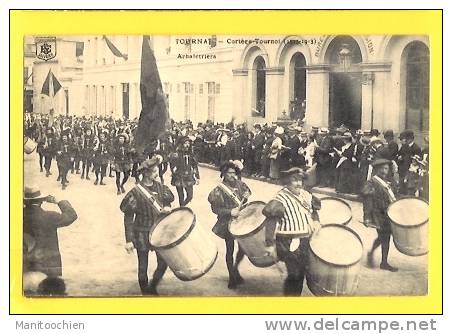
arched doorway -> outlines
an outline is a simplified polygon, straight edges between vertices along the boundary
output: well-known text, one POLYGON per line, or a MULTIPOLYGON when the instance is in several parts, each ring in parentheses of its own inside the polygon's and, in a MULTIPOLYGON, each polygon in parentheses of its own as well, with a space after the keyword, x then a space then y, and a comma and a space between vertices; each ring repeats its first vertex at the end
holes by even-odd
POLYGON ((253 116, 265 117, 265 109, 266 93, 265 95, 266 87, 266 78, 265 67, 266 69, 265 61, 262 56, 257 56, 253 63, 253 110, 254 108, 253 116))
POLYGON ((329 81, 329 126, 334 127, 338 127, 343 124, 349 128, 353 129, 357 129, 361 128, 362 99, 362 77, 361 69, 358 64, 362 63, 362 56, 360 48, 358 44, 354 38, 350 36, 337 36, 331 42, 326 52, 325 58, 331 66, 329 81))
POLYGON ((417 131, 429 131, 429 49, 424 43, 416 41, 408 44, 403 51, 402 56, 405 60, 406 72, 406 107, 405 128, 417 131))
POLYGON ((306 60, 304 56, 301 52, 296 52, 292 57, 290 61, 289 68, 289 83, 290 99, 289 103, 290 117, 292 120, 296 120, 303 119, 305 115, 306 102, 306 60))

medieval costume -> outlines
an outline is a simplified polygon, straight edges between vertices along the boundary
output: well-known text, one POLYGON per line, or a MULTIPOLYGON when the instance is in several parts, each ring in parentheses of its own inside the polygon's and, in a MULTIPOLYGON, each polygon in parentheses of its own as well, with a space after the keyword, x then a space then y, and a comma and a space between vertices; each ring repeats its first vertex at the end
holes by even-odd
POLYGON ((91 128, 86 128, 83 138, 83 146, 81 151, 82 165, 81 179, 85 179, 90 180, 89 173, 91 166, 93 162, 94 154, 94 148, 96 145, 97 141, 92 132, 91 128))
POLYGON ((148 263, 149 251, 153 250, 149 241, 149 235, 151 230, 163 214, 169 212, 171 203, 174 201, 174 196, 169 188, 157 181, 158 175, 158 165, 162 160, 161 156, 155 155, 154 157, 143 162, 137 172, 143 173, 143 180, 127 193, 121 203, 120 208, 124 215, 124 219, 126 246, 126 250, 130 252, 135 248, 137 252, 138 264, 138 281, 142 294, 157 294, 157 285, 162 278, 167 268, 166 262, 157 253, 157 267, 153 275, 151 283, 148 282, 148 263))
POLYGON ((375 171, 375 175, 368 180, 364 186, 362 191, 363 201, 364 224, 369 227, 374 227, 377 231, 378 237, 374 242, 371 249, 368 254, 368 262, 369 266, 373 267, 373 253, 381 244, 382 255, 380 269, 391 271, 397 271, 397 269, 388 264, 388 258, 390 243, 391 232, 390 219, 387 214, 387 210, 390 204, 396 200, 396 193, 394 188, 388 178, 391 162, 385 159, 377 159, 372 165, 375 171))
POLYGON ((110 150, 109 143, 107 139, 107 131, 102 131, 99 136, 99 140, 94 150, 94 157, 93 161, 96 178, 94 184, 96 185, 100 184, 101 185, 106 185, 103 181, 104 177, 106 176, 106 172, 110 157, 110 150))
POLYGON ((243 251, 239 248, 235 262, 233 257, 234 253, 234 239, 229 231, 228 227, 233 217, 237 215, 242 205, 246 203, 252 192, 247 185, 240 180, 241 166, 239 162, 227 162, 220 167, 221 172, 220 175, 224 180, 208 194, 208 198, 212 212, 217 215, 217 221, 212 230, 216 235, 225 240, 226 250, 226 263, 229 275, 229 279, 228 288, 233 289, 244 280, 238 270, 238 266, 244 256, 243 251))
POLYGON ((303 189, 303 182, 308 176, 302 169, 294 167, 287 171, 281 172, 284 186, 272 200, 267 203, 262 212, 269 219, 266 228, 266 243, 269 248, 276 243, 277 258, 285 263, 287 270, 287 277, 285 280, 283 289, 284 295, 299 296, 302 292, 307 263, 309 247, 309 239, 314 232, 320 228, 317 212, 320 208, 321 204, 320 200, 307 191, 303 189), (298 237, 292 238, 287 236, 292 233, 298 237))
POLYGON ((200 177, 198 167, 198 163, 193 154, 191 140, 187 137, 182 137, 179 139, 177 151, 170 157, 170 167, 172 174, 171 184, 176 187, 180 206, 186 206, 193 199, 193 186, 198 183, 200 177))
POLYGON ((61 181, 63 191, 67 186, 68 182, 67 175, 73 163, 73 147, 69 141, 68 136, 68 132, 63 132, 61 136, 61 140, 58 146, 56 153, 56 157, 58 170, 59 174, 57 180, 57 181, 61 181))
POLYGON ((113 164, 116 176, 116 180, 117 194, 125 193, 124 185, 127 181, 129 177, 132 166, 132 162, 130 154, 130 150, 128 142, 128 135, 124 133, 120 133, 117 137, 116 143, 113 148, 113 164), (121 182, 121 174, 123 174, 123 178, 121 182))

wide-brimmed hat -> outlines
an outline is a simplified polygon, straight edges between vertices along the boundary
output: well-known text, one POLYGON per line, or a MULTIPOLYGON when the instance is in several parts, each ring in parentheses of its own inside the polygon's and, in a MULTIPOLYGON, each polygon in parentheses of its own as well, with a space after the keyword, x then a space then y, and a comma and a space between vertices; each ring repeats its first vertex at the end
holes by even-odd
POLYGON ((377 167, 388 164, 389 165, 393 164, 392 163, 390 160, 384 159, 377 159, 372 163, 372 167, 377 167))
POLYGON ((177 142, 177 146, 182 146, 185 142, 189 141, 191 143, 193 141, 192 136, 182 136, 178 138, 177 142))
POLYGON ((370 144, 373 145, 378 144, 376 143, 384 144, 382 139, 379 138, 375 136, 370 139, 370 144))
POLYGON ((323 134, 327 134, 329 133, 329 129, 325 127, 323 127, 319 129, 319 133, 323 134))
POLYGON ((228 161, 223 163, 220 167, 220 177, 223 177, 227 170, 232 169, 234 169, 237 175, 240 175, 243 168, 243 164, 240 161, 236 160, 234 161, 230 160, 228 161))
POLYGON ((140 172, 151 169, 161 164, 163 160, 163 157, 160 155, 153 155, 152 157, 146 160, 142 163, 140 165, 136 170, 140 172))
POLYGON ((280 126, 277 126, 275 130, 274 131, 275 135, 276 134, 282 135, 284 132, 284 128, 280 126))
POLYGON ((119 137, 123 137, 125 142, 129 141, 129 137, 127 133, 123 132, 122 132, 118 134, 117 137, 119 140, 119 137))
POLYGON ((296 167, 292 167, 292 168, 280 172, 281 178, 283 179, 291 177, 295 175, 297 175, 301 177, 302 179, 306 179, 308 175, 302 168, 296 167))
POLYGON ((414 139, 414 132, 410 130, 406 130, 401 133, 400 132, 399 138, 402 139, 414 139))
POLYGON ((394 138, 394 134, 393 130, 386 130, 383 135, 384 138, 389 138, 393 139, 394 138))
POLYGON ((43 194, 42 194, 38 186, 34 185, 29 185, 31 186, 25 186, 24 189, 24 200, 27 201, 37 200, 41 200, 47 197, 49 195, 43 194))
POLYGON ((360 139, 360 143, 363 145, 369 145, 371 141, 369 137, 363 136, 360 139))

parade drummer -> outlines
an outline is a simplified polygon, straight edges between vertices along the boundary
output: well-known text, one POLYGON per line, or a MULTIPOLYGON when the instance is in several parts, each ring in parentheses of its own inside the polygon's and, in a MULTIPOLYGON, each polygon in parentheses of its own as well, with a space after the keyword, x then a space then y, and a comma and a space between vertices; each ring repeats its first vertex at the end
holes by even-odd
POLYGON ((281 179, 284 186, 271 201, 269 201, 263 210, 263 214, 268 218, 268 223, 266 226, 266 245, 271 253, 276 243, 277 258, 285 263, 287 270, 287 277, 285 280, 283 288, 284 295, 295 296, 299 296, 302 291, 306 268, 310 237, 321 227, 317 213, 320 208, 321 204, 320 200, 304 189, 303 184, 308 175, 300 168, 294 167, 286 171, 281 171, 281 179), (294 239, 289 235, 295 235, 294 239))
POLYGON ((241 172, 243 167, 239 161, 230 161, 223 164, 220 169, 220 177, 224 180, 210 192, 208 196, 208 200, 211 205, 212 212, 216 214, 218 218, 212 230, 216 235, 225 240, 226 252, 226 263, 229 275, 229 279, 228 288, 235 289, 237 285, 244 281, 239 272, 238 267, 244 256, 243 251, 239 248, 234 262, 234 239, 229 230, 229 224, 233 218, 238 216, 241 206, 246 203, 251 194, 251 190, 244 182, 240 180, 241 172))
POLYGON ((156 289, 159 282, 162 278, 167 268, 166 262, 157 253, 157 266, 150 285, 148 279, 148 263, 149 251, 153 251, 149 242, 149 233, 161 215, 169 212, 171 203, 174 201, 174 196, 169 187, 163 185, 158 181, 159 177, 159 165, 163 160, 160 155, 154 155, 152 158, 145 161, 139 166, 138 173, 142 173, 142 180, 130 191, 126 195, 120 205, 120 209, 124 214, 125 235, 126 243, 125 247, 128 253, 132 253, 135 247, 138 260, 138 281, 142 294, 146 295, 150 294, 157 295, 156 289))
POLYGON ((370 227, 376 228, 378 235, 367 255, 368 266, 373 267, 374 263, 373 258, 374 251, 381 245, 381 249, 382 255, 380 267, 383 270, 387 270, 395 273, 398 269, 388 264, 388 257, 390 245, 391 230, 390 219, 387 214, 387 210, 390 204, 396 200, 395 190, 389 179, 390 170, 392 162, 386 159, 376 159, 372 164, 375 174, 365 184, 362 191, 363 203, 364 225, 370 227))

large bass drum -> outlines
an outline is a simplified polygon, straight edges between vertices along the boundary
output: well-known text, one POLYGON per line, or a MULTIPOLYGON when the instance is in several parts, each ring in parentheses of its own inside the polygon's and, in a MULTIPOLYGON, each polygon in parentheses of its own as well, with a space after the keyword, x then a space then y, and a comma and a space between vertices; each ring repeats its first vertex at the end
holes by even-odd
POLYGON ((325 225, 317 233, 313 235, 310 241, 307 276, 307 284, 311 292, 317 296, 330 296, 353 295, 357 289, 361 265, 360 264, 363 252, 363 245, 361 240, 357 233, 345 226, 341 225, 325 225))
POLYGON ((230 232, 249 259, 252 264, 258 267, 267 267, 276 263, 277 259, 275 258, 276 250, 272 254, 268 254, 265 247, 265 233, 266 217, 261 213, 266 203, 259 201, 251 202, 244 206, 237 217, 231 221, 229 228, 230 232))
POLYGON ((322 225, 338 224, 342 225, 346 225, 351 221, 352 217, 352 211, 350 205, 346 202, 344 200, 332 197, 325 197, 321 199, 321 209, 317 211, 319 216, 319 220, 322 225))
POLYGON ((153 230, 150 235, 150 244, 154 247, 156 251, 165 261, 173 272, 180 280, 187 281, 194 280, 202 276, 209 271, 215 262, 218 253, 217 248, 212 235, 206 232, 201 225, 196 223, 196 218, 192 210, 185 207, 173 209, 168 215, 161 219, 153 230))
POLYGON ((428 254, 428 239, 429 205, 427 201, 417 197, 405 197, 397 200, 389 205, 387 213, 391 221, 391 227, 394 243, 397 249, 402 253, 411 256, 418 256, 428 254))

